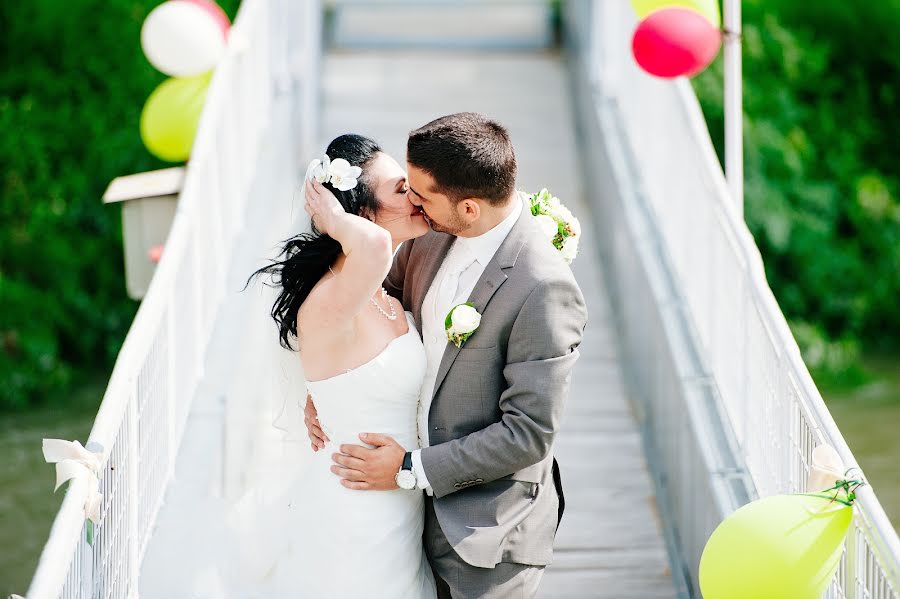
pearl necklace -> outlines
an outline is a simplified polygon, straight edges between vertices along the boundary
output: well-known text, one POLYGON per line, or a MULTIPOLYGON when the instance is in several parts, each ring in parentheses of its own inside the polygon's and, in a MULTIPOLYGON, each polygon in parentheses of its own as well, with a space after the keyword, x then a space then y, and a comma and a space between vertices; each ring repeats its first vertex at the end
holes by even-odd
MULTIPOLYGON (((371 302, 378 311, 386 318, 390 321, 394 321, 397 319, 398 315, 391 296, 389 296, 385 288, 383 286, 381 289, 382 298, 386 300, 390 309, 390 313, 386 312, 378 303, 374 298, 370 298, 371 302)), ((335 276, 337 275, 329 265, 329 271, 335 276)))
POLYGON ((370 298, 370 300, 377 310, 386 318, 391 321, 395 321, 398 316, 397 312, 391 297, 383 287, 381 288, 382 296, 388 303, 390 310, 390 315, 378 304, 374 298, 370 298))

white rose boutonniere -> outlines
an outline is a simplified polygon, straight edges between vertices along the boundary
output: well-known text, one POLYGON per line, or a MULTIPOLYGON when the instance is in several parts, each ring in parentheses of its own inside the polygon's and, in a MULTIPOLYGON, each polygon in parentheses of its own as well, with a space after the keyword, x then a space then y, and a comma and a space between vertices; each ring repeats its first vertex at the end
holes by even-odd
POLYGON ((448 313, 445 320, 445 329, 447 333, 448 340, 455 344, 459 348, 475 331, 479 327, 481 319, 481 314, 475 309, 473 304, 469 303, 465 303, 453 307, 448 313))
POLYGON ((542 189, 540 192, 528 195, 531 212, 536 219, 540 228, 566 261, 570 265, 577 255, 581 232, 580 223, 564 205, 546 189, 542 189))

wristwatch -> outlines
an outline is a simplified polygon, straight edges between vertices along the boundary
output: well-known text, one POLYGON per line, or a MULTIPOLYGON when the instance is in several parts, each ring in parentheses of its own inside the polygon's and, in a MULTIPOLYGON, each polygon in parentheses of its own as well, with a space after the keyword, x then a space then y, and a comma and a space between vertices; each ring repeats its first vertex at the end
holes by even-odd
POLYGON ((395 476, 395 482, 401 489, 410 490, 415 489, 417 482, 417 480, 412 468, 412 461, 411 452, 406 452, 400 469, 395 476))

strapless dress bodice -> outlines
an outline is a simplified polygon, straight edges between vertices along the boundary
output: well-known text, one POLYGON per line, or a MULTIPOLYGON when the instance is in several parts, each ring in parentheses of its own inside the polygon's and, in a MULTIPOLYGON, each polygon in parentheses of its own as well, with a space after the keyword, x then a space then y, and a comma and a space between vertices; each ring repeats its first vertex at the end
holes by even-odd
POLYGON ((416 417, 420 391, 426 368, 425 352, 411 316, 406 312, 409 329, 407 333, 394 339, 377 355, 362 365, 327 379, 307 382, 307 389, 314 401, 323 429, 333 443, 360 443, 357 435, 361 432, 377 432, 392 436, 403 446, 414 450, 417 445, 416 417))

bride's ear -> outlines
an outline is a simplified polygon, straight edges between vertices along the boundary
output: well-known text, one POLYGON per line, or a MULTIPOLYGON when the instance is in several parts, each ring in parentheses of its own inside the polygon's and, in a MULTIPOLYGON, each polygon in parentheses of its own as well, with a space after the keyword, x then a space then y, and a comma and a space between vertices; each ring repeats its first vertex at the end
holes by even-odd
POLYGON ((376 222, 376 215, 374 211, 368 209, 364 209, 360 214, 360 216, 374 223, 376 222))

